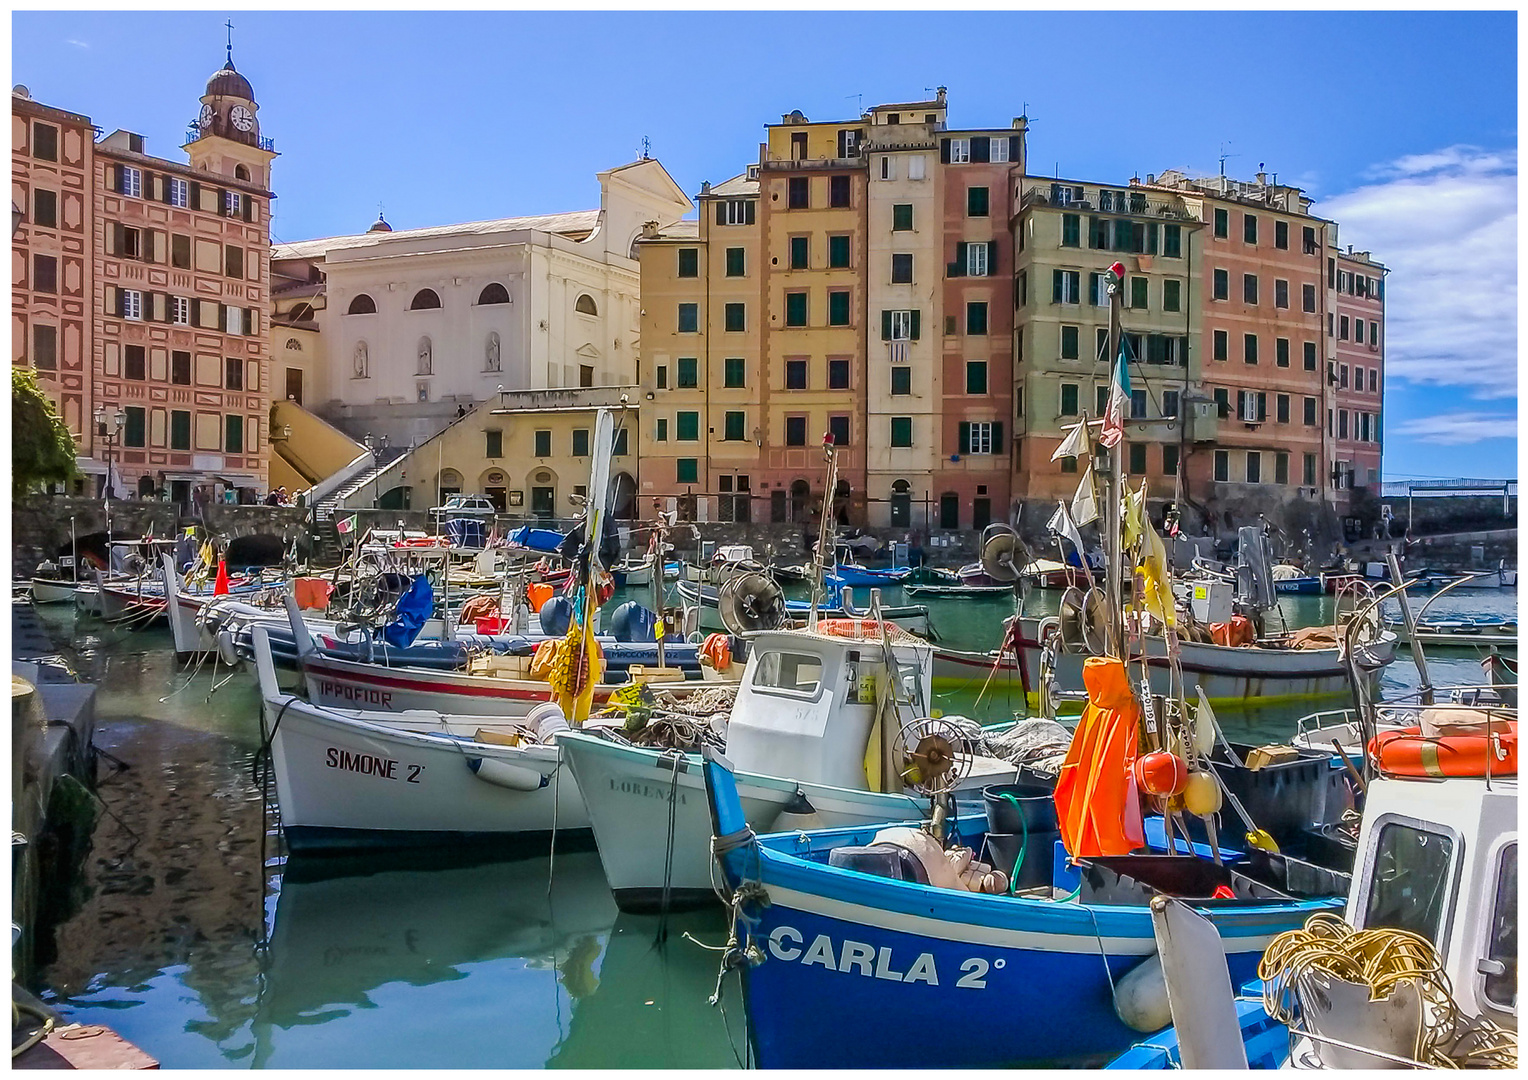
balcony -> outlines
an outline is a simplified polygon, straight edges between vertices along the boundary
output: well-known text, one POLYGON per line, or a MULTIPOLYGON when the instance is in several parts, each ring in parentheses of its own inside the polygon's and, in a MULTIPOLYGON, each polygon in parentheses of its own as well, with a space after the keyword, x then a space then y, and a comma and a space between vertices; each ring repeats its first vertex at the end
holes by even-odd
POLYGON ((840 158, 772 159, 766 159, 762 164, 762 170, 769 172, 783 172, 819 170, 823 171, 865 168, 867 163, 866 158, 858 153, 852 157, 840 158))
POLYGON ((1151 197, 1139 192, 1125 192, 1097 189, 1084 189, 1085 198, 1079 199, 1074 196, 1078 185, 1061 185, 1064 193, 1057 196, 1050 187, 1030 187, 1023 192, 1020 201, 1020 210, 1038 206, 1084 213, 1099 213, 1196 223, 1199 219, 1189 212, 1180 199, 1151 197))
POLYGON ((891 363, 907 363, 909 359, 909 342, 905 340, 888 341, 888 358, 891 363))

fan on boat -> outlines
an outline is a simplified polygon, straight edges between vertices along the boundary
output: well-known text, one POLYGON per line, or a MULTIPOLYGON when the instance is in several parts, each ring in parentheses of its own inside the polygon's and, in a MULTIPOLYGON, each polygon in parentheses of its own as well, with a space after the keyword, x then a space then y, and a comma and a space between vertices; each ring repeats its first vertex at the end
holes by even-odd
POLYGON ((1027 550, 1017 534, 1005 525, 998 524, 990 526, 984 531, 980 562, 984 573, 995 582, 1010 583, 1018 579, 1021 567, 1029 562, 1027 550))
POLYGON ((775 582, 762 573, 745 573, 733 577, 722 584, 718 591, 718 613, 729 632, 739 635, 755 631, 779 629, 787 625, 788 616, 783 592, 775 582))
POLYGON ((934 797, 952 792, 970 772, 972 761, 963 732, 947 720, 925 716, 907 723, 898 730, 893 746, 893 760, 898 762, 899 772, 907 785, 922 794, 934 797))
POLYGON ((1059 617, 1061 642, 1065 651, 1101 655, 1107 649, 1107 611, 1105 598, 1100 590, 1092 587, 1085 592, 1076 586, 1069 586, 1063 593, 1060 603, 1059 617))

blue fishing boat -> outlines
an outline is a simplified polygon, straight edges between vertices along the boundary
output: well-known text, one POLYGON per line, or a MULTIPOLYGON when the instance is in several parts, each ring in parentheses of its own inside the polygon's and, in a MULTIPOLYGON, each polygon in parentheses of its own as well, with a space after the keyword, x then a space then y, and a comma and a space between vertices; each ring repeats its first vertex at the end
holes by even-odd
POLYGON ((912 567, 894 567, 883 569, 874 569, 855 564, 839 563, 831 573, 825 574, 825 581, 831 588, 871 586, 888 586, 900 583, 912 573, 912 567))
MULTIPOLYGON (((1177 891, 1211 918, 1224 939, 1233 978, 1250 979, 1266 944, 1280 932, 1300 926, 1314 912, 1341 909, 1342 876, 1320 871, 1321 895, 1308 895, 1297 873, 1280 857, 1263 853, 1258 863, 1223 850, 1220 865, 1196 845, 1197 858, 1164 855, 1080 860, 1075 881, 1059 866, 1045 882, 1014 895, 993 895, 929 885, 915 858, 877 840, 878 826, 755 836, 747 826, 728 763, 710 753, 704 766, 721 875, 731 896, 736 950, 725 962, 738 963, 755 1063, 765 1068, 977 1068, 1016 1064, 1097 1065, 1137 1040, 1165 1004, 1165 994, 1152 989, 1156 947, 1148 905, 1149 896, 1177 891), (1143 1011, 1138 1002, 1155 995, 1163 1000, 1143 1011), (1136 1027, 1127 1026, 1120 1013, 1135 1016, 1136 1027)), ((1014 869, 1018 882, 1032 881, 1032 859, 1042 871, 1056 861, 1052 845, 1025 842, 1014 869)), ((947 823, 959 844, 983 852, 987 821, 963 815, 947 823)))

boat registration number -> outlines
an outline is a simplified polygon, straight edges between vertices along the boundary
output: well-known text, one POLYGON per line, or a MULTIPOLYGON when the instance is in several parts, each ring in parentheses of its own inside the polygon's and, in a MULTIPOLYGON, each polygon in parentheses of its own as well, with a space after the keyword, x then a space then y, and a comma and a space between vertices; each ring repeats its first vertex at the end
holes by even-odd
POLYGON ((334 699, 347 702, 374 705, 384 708, 391 707, 392 692, 375 688, 351 685, 324 678, 316 679, 319 697, 325 699, 334 699))
MULTIPOLYGON (((808 944, 802 934, 793 927, 782 925, 772 931, 767 940, 769 953, 778 960, 798 963, 802 966, 821 966, 828 970, 903 983, 925 983, 931 986, 941 985, 940 973, 934 954, 927 952, 920 953, 909 963, 907 955, 897 956, 891 946, 878 947, 846 939, 836 944, 827 934, 819 934, 808 944)), ((979 957, 970 957, 959 964, 959 976, 954 983, 955 988, 985 989, 988 971, 1004 968, 1006 961, 1000 958, 992 961, 979 957)))
POLYGON ((371 754, 359 753, 329 746, 326 750, 325 764, 328 768, 391 780, 402 780, 409 783, 420 783, 419 778, 424 769, 423 765, 401 763, 394 759, 371 754))

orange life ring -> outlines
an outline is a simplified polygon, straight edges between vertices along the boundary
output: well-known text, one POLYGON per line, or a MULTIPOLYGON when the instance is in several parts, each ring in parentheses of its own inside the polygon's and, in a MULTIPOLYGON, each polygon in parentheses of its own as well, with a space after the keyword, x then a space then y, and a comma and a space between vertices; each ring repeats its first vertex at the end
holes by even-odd
POLYGON ((1380 732, 1369 744, 1369 752, 1381 771, 1391 775, 1421 777, 1484 777, 1489 763, 1490 776, 1517 776, 1517 724, 1515 720, 1492 723, 1490 733, 1436 737, 1423 736, 1420 726, 1380 732))
MULTIPOLYGON (((824 635, 863 640, 878 640, 882 635, 883 623, 879 620, 850 618, 819 619, 816 631, 824 635)), ((884 628, 890 633, 892 628, 888 625, 884 628)))
POLYGON ((718 671, 726 671, 731 665, 730 637, 722 633, 712 633, 704 640, 699 651, 700 656, 705 660, 709 661, 709 665, 718 671))

